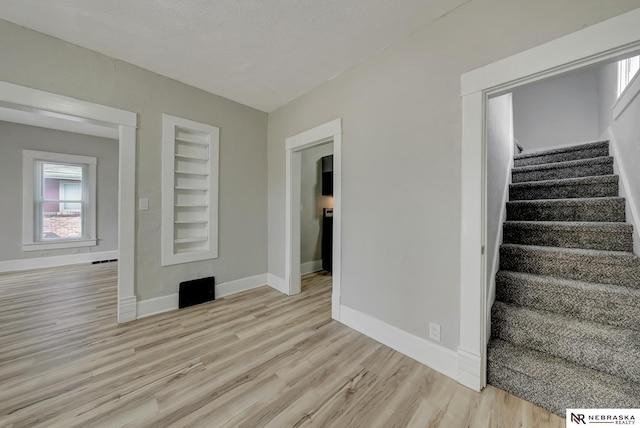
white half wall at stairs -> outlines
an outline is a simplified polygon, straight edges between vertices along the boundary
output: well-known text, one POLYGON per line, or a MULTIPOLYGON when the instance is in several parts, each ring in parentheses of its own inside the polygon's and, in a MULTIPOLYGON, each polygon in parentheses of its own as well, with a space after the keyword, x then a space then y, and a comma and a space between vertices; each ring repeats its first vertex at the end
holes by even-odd
MULTIPOLYGON (((487 228, 486 269, 488 290, 487 295, 487 308, 491 307, 495 298, 495 276, 499 267, 499 249, 502 242, 502 226, 506 219, 506 204, 513 165, 514 147, 514 122, 512 94, 508 93, 497 97, 489 98, 487 108, 487 196, 486 218, 487 228)), ((490 310, 487 314, 487 341, 490 336, 490 310)))
POLYGON ((616 63, 602 67, 600 74, 599 91, 601 95, 601 126, 604 130, 601 138, 610 140, 611 155, 614 156, 614 172, 620 176, 620 196, 625 198, 627 221, 633 225, 634 252, 640 253, 640 168, 640 153, 637 149, 640 145, 640 101, 640 74, 636 75, 621 95, 616 99, 617 82, 616 63))

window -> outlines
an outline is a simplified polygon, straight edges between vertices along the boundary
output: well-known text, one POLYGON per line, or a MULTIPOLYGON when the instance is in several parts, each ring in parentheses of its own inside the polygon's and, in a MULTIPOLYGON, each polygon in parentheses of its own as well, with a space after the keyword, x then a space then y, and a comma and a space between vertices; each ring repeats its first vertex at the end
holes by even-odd
POLYGON ((636 56, 626 59, 622 60, 618 62, 618 87, 617 96, 619 97, 623 93, 625 89, 634 77, 640 68, 640 56, 636 56))
POLYGON ((96 245, 96 171, 97 159, 92 157, 27 150, 23 150, 23 251, 27 251, 88 246, 96 245))

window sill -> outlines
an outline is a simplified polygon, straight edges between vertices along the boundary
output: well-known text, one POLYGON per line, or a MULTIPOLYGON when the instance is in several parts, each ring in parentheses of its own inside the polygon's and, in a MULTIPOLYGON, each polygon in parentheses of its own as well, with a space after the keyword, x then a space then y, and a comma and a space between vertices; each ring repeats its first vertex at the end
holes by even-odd
POLYGON ((625 89, 621 94, 615 103, 613 107, 613 119, 617 120, 636 97, 640 92, 640 73, 639 71, 629 83, 625 89))
POLYGON ((45 250, 72 248, 95 246, 97 245, 97 239, 79 239, 77 240, 66 240, 59 242, 43 242, 23 243, 22 248, 22 252, 45 250))

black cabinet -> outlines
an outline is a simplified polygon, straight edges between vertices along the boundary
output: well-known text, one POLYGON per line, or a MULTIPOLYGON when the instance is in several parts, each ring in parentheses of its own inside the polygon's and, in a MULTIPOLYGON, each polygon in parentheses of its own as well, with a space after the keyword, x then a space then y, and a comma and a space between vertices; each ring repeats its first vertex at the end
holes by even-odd
POLYGON ((322 195, 327 196, 333 196, 333 155, 329 155, 321 158, 322 166, 322 195))
POLYGON ((323 212, 323 226, 321 247, 322 263, 322 267, 324 271, 332 272, 332 247, 333 225, 333 208, 325 208, 323 212))

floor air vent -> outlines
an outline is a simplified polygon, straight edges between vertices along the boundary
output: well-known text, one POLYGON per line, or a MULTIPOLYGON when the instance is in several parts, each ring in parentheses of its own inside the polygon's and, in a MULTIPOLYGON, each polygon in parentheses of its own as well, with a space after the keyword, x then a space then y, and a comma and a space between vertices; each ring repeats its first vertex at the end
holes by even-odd
POLYGON ((181 282, 179 288, 179 308, 183 308, 215 300, 214 285, 215 287, 215 277, 210 277, 181 282))

